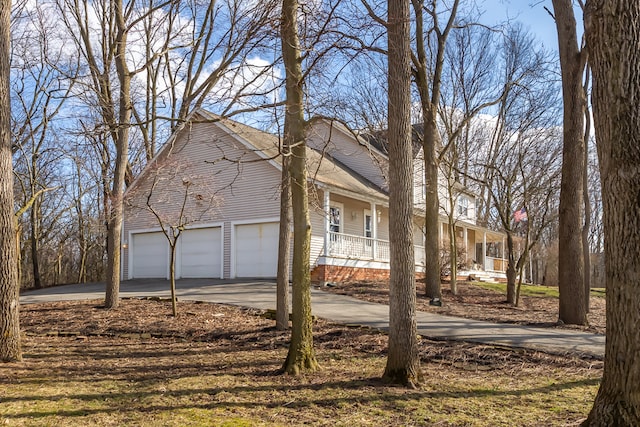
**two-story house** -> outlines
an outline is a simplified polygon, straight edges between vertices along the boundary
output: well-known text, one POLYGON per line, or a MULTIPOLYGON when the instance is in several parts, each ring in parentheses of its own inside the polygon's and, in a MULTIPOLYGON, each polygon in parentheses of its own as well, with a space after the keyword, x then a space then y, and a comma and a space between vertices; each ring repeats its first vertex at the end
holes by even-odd
MULTIPOLYGON (((176 248, 176 277, 239 278, 272 278, 276 276, 281 174, 280 139, 274 135, 201 110, 176 132, 125 193, 125 216, 123 228, 122 274, 124 278, 166 278, 169 273, 169 246, 162 228, 181 232, 176 248)), ((337 122, 316 121, 309 131, 307 157, 309 198, 312 229, 311 253, 312 279, 317 282, 330 282, 387 278, 389 273, 388 159, 385 153, 337 122)), ((456 218, 456 229, 465 250, 468 267, 497 274, 504 270, 492 250, 502 244, 502 234, 475 225, 475 197, 462 191, 457 199, 460 213, 456 218)), ((416 274, 424 270, 424 255, 421 206, 424 200, 421 160, 416 155, 414 240, 416 274)), ((443 210, 441 235, 443 246, 447 237, 447 212, 443 210)))

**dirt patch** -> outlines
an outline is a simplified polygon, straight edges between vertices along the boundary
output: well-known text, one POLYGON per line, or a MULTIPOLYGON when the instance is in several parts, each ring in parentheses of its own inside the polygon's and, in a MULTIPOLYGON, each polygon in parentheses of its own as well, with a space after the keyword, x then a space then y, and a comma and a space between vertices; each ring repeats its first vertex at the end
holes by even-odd
MULTIPOLYGON (((128 340, 175 339, 185 342, 215 342, 216 346, 241 350, 280 348, 286 346, 291 331, 276 331, 274 322, 264 310, 242 308, 212 303, 178 302, 178 316, 173 318, 170 301, 132 298, 122 300, 117 308, 106 310, 99 300, 81 301, 67 301, 24 305, 21 309, 21 328, 27 336, 70 337, 79 341, 98 338, 112 338, 128 340)), ((344 327, 319 319, 314 321, 316 344, 330 348, 348 347, 354 351, 380 353, 386 346, 386 336, 368 328, 344 327)))
MULTIPOLYGON (((231 348, 235 351, 281 349, 288 346, 291 331, 279 331, 275 329, 275 323, 264 310, 242 308, 212 303, 178 302, 178 317, 171 316, 171 302, 133 298, 122 300, 117 308, 107 310, 101 305, 101 301, 66 301, 24 305, 21 309, 21 328, 27 337, 38 338, 58 338, 71 339, 79 343, 86 341, 97 342, 101 341, 125 343, 148 342, 161 339, 184 343, 207 343, 221 350, 231 348)), ((574 358, 566 358, 525 350, 511 350, 489 345, 436 341, 421 339, 421 357, 427 360, 450 363, 462 360, 469 361, 472 353, 475 359, 491 361, 502 364, 507 360, 515 359, 515 367, 526 359, 531 364, 543 360, 563 366, 576 363, 574 358)), ((321 350, 347 349, 350 354, 385 355, 387 347, 387 335, 371 328, 335 324, 322 319, 316 319, 313 326, 315 347, 321 350)), ((452 306, 437 308, 444 311, 452 306)))
MULTIPOLYGON (((416 305, 418 310, 446 315, 500 323, 519 324, 540 327, 548 327, 581 330, 595 333, 604 334, 606 329, 605 299, 598 297, 591 298, 590 311, 588 315, 589 325, 583 326, 565 325, 558 323, 558 298, 544 297, 521 296, 519 307, 514 307, 507 303, 505 294, 483 288, 471 282, 459 282, 457 295, 453 295, 445 283, 442 288, 442 307, 429 305, 430 299, 424 296, 424 286, 418 284, 416 305)), ((388 282, 380 281, 378 282, 365 282, 341 283, 334 287, 323 287, 323 291, 351 296, 365 301, 388 304, 388 282)))

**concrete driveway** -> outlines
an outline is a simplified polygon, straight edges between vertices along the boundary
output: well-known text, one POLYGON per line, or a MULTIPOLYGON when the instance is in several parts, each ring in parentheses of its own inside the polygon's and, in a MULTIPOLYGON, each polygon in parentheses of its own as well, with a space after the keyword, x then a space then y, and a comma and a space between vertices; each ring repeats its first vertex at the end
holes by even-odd
MULTIPOLYGON (((566 329, 538 328, 506 324, 498 324, 421 312, 417 312, 418 332, 427 338, 446 339, 533 349, 552 353, 586 355, 599 358, 604 357, 605 336, 566 329)), ((181 279, 176 282, 176 292, 180 301, 204 301, 262 309, 276 309, 276 286, 274 281, 249 280, 190 279, 181 279)), ((313 287, 312 292, 312 308, 314 315, 343 324, 356 324, 386 330, 389 324, 389 309, 386 305, 364 302, 350 297, 332 294, 313 287)), ((20 298, 22 304, 67 300, 104 299, 105 283, 93 283, 62 286, 24 292, 20 298)), ((168 280, 144 279, 121 282, 120 297, 170 297, 170 286, 168 280)))

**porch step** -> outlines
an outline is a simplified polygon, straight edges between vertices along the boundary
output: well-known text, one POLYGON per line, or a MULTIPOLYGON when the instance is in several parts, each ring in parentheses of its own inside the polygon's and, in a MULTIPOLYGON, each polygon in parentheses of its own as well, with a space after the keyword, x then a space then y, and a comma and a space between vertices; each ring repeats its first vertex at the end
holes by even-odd
POLYGON ((472 280, 483 282, 502 282, 506 281, 506 277, 504 273, 494 272, 490 272, 475 270, 465 271, 462 275, 466 278, 472 278, 472 280))

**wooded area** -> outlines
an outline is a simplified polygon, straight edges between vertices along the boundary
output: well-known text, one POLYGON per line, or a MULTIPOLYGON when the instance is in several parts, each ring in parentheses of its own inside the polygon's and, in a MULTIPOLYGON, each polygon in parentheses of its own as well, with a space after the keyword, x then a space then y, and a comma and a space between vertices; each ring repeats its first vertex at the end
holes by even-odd
MULTIPOLYGON (((13 153, 22 288, 107 279, 114 269, 107 264, 107 224, 125 187, 113 186, 118 155, 117 142, 125 128, 129 131, 124 180, 129 184, 194 109, 202 107, 275 132, 282 128, 283 64, 271 59, 279 56, 278 34, 270 30, 278 20, 277 4, 266 3, 257 15, 241 2, 221 2, 205 7, 185 2, 122 4, 125 29, 116 29, 118 9, 109 2, 77 3, 57 1, 13 5, 11 82, 13 153), (115 54, 119 34, 129 33, 124 55, 115 54), (132 81, 130 90, 120 84, 127 74, 132 81), (123 56, 129 59, 118 68, 115 60, 123 56), (131 105, 131 120, 127 112, 118 105, 131 105)), ((413 47, 412 70, 419 89, 413 103, 434 112, 428 121, 413 112, 412 123, 423 123, 425 151, 425 162, 425 185, 437 186, 437 170, 479 195, 478 223, 528 240, 531 248, 521 260, 529 281, 557 285, 558 202, 560 161, 557 151, 562 142, 557 58, 537 45, 534 37, 515 22, 493 30, 473 24, 479 19, 464 1, 455 9, 414 2, 412 11, 422 14, 424 42, 413 47), (526 206, 529 221, 515 229, 513 212, 526 206), (546 183, 540 180, 540 170, 545 170, 546 183)), ((384 26, 380 22, 385 10, 381 5, 344 1, 317 5, 301 14, 307 20, 300 33, 307 117, 334 117, 342 120, 358 133, 371 133, 388 127, 382 99, 386 99, 384 26)), ((602 253, 601 211, 595 204, 589 234, 590 253, 602 253)), ((440 273, 438 256, 428 263, 437 266, 426 271, 432 295, 438 295, 440 273)), ((590 200, 599 200, 598 175, 590 173, 590 200)), ((428 225, 426 244, 438 248, 438 235, 428 225)), ((442 199, 429 210, 437 213, 447 201, 442 199)), ((426 189, 428 194, 437 194, 437 188, 426 189)), ((451 201, 458 197, 452 187, 451 201)), ((432 248, 426 255, 440 253, 432 248)))
MULTIPOLYGON (((291 373, 317 369, 311 327, 309 246, 310 231, 305 138, 306 126, 317 117, 337 119, 356 134, 388 133, 391 252, 389 360, 384 374, 390 381, 417 386, 422 380, 415 344, 415 291, 412 208, 414 132, 423 150, 425 206, 423 229, 426 253, 425 278, 427 296, 440 299, 442 270, 438 214, 456 207, 460 185, 478 195, 477 224, 506 234, 507 302, 518 305, 518 285, 525 281, 560 287, 560 321, 585 325, 593 257, 604 254, 609 326, 604 381, 587 425, 635 425, 640 418, 638 343, 639 284, 635 273, 638 263, 638 184, 637 97, 640 41, 633 29, 640 24, 640 8, 631 2, 552 0, 560 49, 547 50, 517 21, 487 27, 474 1, 395 1, 335 0, 315 2, 231 0, 212 2, 133 0, 1 1, 0 76, 0 199, 0 360, 11 361, 21 358, 18 310, 18 289, 82 282, 106 281, 105 306, 113 309, 119 302, 124 192, 176 131, 200 108, 282 136, 282 153, 290 158, 283 172, 283 194, 291 194, 293 237, 292 343, 284 369, 291 373), (586 45, 578 33, 575 12, 584 13, 586 45), (595 137, 590 133, 589 95, 592 99, 595 137), (437 187, 443 176, 447 184, 444 201, 437 187), (588 91, 593 70, 593 93, 588 91)), ((173 250, 185 224, 182 214, 171 224, 153 208, 150 192, 146 209, 155 214, 173 250)), ((456 294, 456 217, 449 216, 448 266, 452 293, 456 294)), ((288 296, 281 293, 279 306, 288 311, 288 296)), ((192 183, 182 182, 185 198, 192 183)), ((280 260, 290 257, 283 246, 280 260)))

